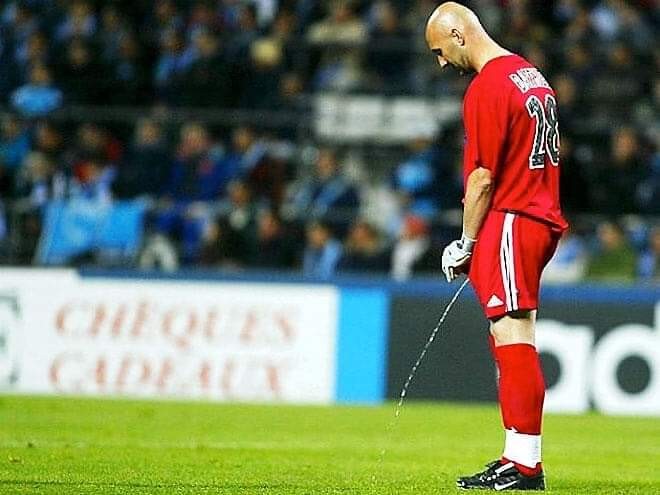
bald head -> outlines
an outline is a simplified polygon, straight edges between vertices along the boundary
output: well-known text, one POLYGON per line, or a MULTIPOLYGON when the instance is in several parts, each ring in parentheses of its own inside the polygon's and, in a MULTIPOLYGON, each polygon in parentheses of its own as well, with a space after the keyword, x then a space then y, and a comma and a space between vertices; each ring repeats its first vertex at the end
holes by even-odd
POLYGON ((497 50, 503 51, 489 36, 481 24, 476 14, 465 6, 455 2, 445 2, 436 8, 431 15, 426 26, 426 40, 429 47, 438 58, 440 66, 452 65, 462 70, 480 70, 481 66, 480 60, 485 55, 497 50))
POLYGON ((469 30, 484 30, 476 14, 470 9, 462 5, 455 2, 445 2, 436 8, 428 20, 426 30, 428 38, 429 31, 433 31, 438 29, 444 31, 451 31, 451 29, 458 29, 463 32, 469 30))

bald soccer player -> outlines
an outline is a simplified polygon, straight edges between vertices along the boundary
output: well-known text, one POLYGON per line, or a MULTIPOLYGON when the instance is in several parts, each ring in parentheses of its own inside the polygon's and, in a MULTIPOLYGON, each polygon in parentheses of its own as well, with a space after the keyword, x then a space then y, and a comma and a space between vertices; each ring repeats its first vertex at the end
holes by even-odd
POLYGON ((499 46, 486 32, 474 12, 457 3, 447 2, 439 6, 430 17, 426 30, 426 40, 442 68, 450 64, 462 72, 477 72, 464 96, 463 117, 465 129, 463 231, 461 238, 450 243, 443 251, 442 268, 448 282, 463 273, 468 275, 490 324, 490 346, 499 370, 499 399, 505 432, 505 445, 502 457, 486 465, 487 469, 472 476, 458 478, 457 485, 462 489, 525 490, 545 490, 545 483, 541 460, 541 425, 545 386, 539 359, 535 346, 535 325, 540 277, 543 269, 554 253, 559 239, 567 224, 562 215, 559 202, 559 140, 556 96, 543 75, 527 61, 499 46))

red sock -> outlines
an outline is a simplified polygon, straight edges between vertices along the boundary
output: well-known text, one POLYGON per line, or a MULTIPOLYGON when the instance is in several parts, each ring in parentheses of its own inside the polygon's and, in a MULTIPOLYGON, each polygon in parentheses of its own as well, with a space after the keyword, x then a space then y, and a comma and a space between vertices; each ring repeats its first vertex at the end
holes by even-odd
POLYGON ((505 457, 501 457, 500 461, 502 465, 509 462, 513 462, 513 463, 519 471, 521 473, 526 476, 533 476, 541 472, 542 468, 542 463, 537 463, 535 468, 530 468, 521 464, 515 462, 515 461, 511 461, 505 457))
POLYGON ((514 344, 501 346, 495 348, 496 359, 499 367, 499 398, 503 421, 505 429, 517 436, 521 442, 507 440, 507 446, 504 452, 515 452, 514 459, 502 458, 507 461, 511 460, 524 475, 532 475, 538 473, 541 469, 540 461, 531 467, 535 454, 530 446, 533 441, 534 437, 538 437, 538 455, 540 460, 540 442, 543 402, 545 393, 545 385, 539 358, 534 346, 527 344, 514 344), (519 461, 524 460, 524 465, 519 461))

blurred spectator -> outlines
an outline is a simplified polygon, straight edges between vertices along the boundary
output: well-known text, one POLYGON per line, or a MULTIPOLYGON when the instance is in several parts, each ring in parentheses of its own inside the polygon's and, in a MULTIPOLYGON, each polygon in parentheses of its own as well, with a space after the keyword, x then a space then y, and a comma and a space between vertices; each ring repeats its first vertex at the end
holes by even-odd
POLYGON ((0 138, 0 198, 8 198, 13 196, 15 192, 14 188, 16 179, 25 158, 30 150, 30 138, 29 133, 22 122, 16 117, 9 114, 5 114, 2 119, 0 138))
POLYGON ((7 6, 4 17, 6 28, 12 42, 10 56, 15 63, 21 64, 26 62, 29 51, 29 44, 31 36, 37 32, 39 28, 39 21, 35 9, 31 7, 25 2, 19 2, 17 1, 7 6))
POLYGON ((290 205, 294 218, 301 219, 306 218, 323 219, 332 225, 339 232, 344 232, 359 208, 360 201, 357 189, 352 185, 342 173, 335 152, 330 149, 326 148, 320 150, 317 157, 313 177, 303 183, 295 193, 290 205))
POLYGON ((542 73, 547 74, 549 69, 549 60, 545 48, 538 43, 527 43, 522 51, 522 55, 532 64, 539 69, 542 73))
POLYGON ((273 210, 269 209, 260 213, 258 217, 257 224, 256 239, 252 257, 249 261, 251 266, 258 268, 285 269, 293 267, 295 262, 296 248, 294 241, 287 228, 273 210))
POLYGON ((231 93, 228 65, 221 50, 219 39, 212 32, 204 31, 196 35, 194 42, 196 57, 182 76, 181 87, 181 104, 191 106, 205 106, 226 107, 230 101, 231 93))
POLYGON ((67 165, 71 167, 76 174, 80 163, 85 162, 91 158, 102 166, 114 169, 120 162, 123 152, 123 146, 121 142, 104 129, 93 123, 83 123, 77 130, 76 140, 66 152, 66 157, 67 165))
POLYGON ((63 199, 66 193, 66 179, 62 173, 57 171, 54 165, 47 155, 39 152, 30 152, 25 159, 21 175, 19 178, 19 194, 23 197, 28 199, 30 206, 40 209, 46 205, 48 201, 52 200, 63 199))
POLYGON ((580 10, 577 0, 559 0, 554 2, 553 11, 554 22, 561 28, 565 28, 577 15, 580 10))
POLYGON ((586 277, 591 280, 610 281, 630 281, 635 277, 636 269, 636 254, 629 244, 620 225, 613 222, 604 222, 598 226, 597 233, 597 237, 598 245, 596 251, 589 261, 587 268, 586 277))
POLYGON ((65 42, 73 38, 90 38, 96 33, 97 25, 97 20, 93 10, 89 2, 85 0, 72 0, 69 4, 67 12, 64 18, 55 31, 55 38, 61 42, 65 42))
POLYGON ((621 12, 623 0, 601 0, 594 8, 591 13, 591 22, 598 35, 605 40, 612 40, 616 38, 619 32, 621 25, 621 12))
POLYGON ((356 13, 355 8, 355 4, 349 0, 337 0, 330 2, 329 15, 319 22, 311 25, 308 34, 309 39, 314 43, 321 44, 335 44, 354 45, 362 43, 366 40, 367 32, 365 24, 356 13))
POLYGON ((11 97, 12 105, 16 111, 26 117, 41 117, 59 108, 62 102, 62 94, 61 90, 53 86, 50 72, 48 68, 43 65, 36 65, 31 69, 29 82, 15 90, 11 97))
POLYGON ((656 280, 660 279, 660 227, 656 226, 649 234, 648 245, 639 258, 638 267, 638 275, 645 280, 656 280))
POLYGON ((315 0, 300 0, 295 3, 295 11, 296 15, 300 21, 301 27, 300 31, 301 31, 308 26, 314 24, 314 22, 320 20, 324 13, 323 10, 323 5, 319 2, 315 0))
POLYGON ((186 29, 188 40, 194 42, 199 35, 214 32, 216 32, 218 27, 218 21, 211 2, 204 0, 197 0, 190 2, 188 22, 186 29))
POLYGON ((120 46, 123 39, 129 35, 128 28, 117 6, 112 4, 104 6, 101 15, 101 27, 99 33, 99 42, 101 55, 105 63, 113 63, 119 58, 120 46))
POLYGON ((331 278, 335 273, 339 261, 342 255, 342 249, 341 242, 334 237, 330 225, 321 221, 314 221, 307 226, 307 242, 303 258, 303 274, 308 277, 318 278, 325 280, 331 278))
POLYGON ((257 219, 257 209, 253 199, 252 192, 245 181, 235 180, 230 183, 228 188, 229 210, 222 224, 224 228, 224 257, 245 264, 253 254, 255 246, 254 242, 257 219))
POLYGON ((20 73, 21 81, 25 82, 29 80, 31 69, 37 65, 48 66, 50 63, 48 40, 46 36, 43 32, 34 32, 29 38, 27 42, 27 48, 24 61, 19 61, 20 73))
POLYGON ((592 164, 590 160, 590 154, 576 149, 573 138, 567 136, 562 138, 561 148, 560 189, 562 210, 569 213, 576 212, 584 212, 589 211, 589 202, 590 198, 584 193, 589 190, 590 185, 587 178, 587 173, 586 169, 592 164))
POLYGON ((526 43, 536 41, 535 30, 536 26, 525 3, 517 3, 505 11, 507 26, 504 37, 503 45, 519 52, 526 43))
POLYGON ((297 136, 299 119, 303 117, 305 111, 308 111, 308 100, 303 93, 304 87, 303 78, 299 73, 291 73, 283 74, 279 82, 278 92, 274 104, 276 109, 300 115, 299 118, 289 124, 284 124, 280 132, 280 136, 293 140, 297 136))
POLYGON ((660 150, 650 159, 650 171, 646 179, 639 184, 638 194, 643 213, 656 215, 660 215, 660 150))
POLYGON ((96 60, 89 46, 80 39, 74 38, 67 46, 63 62, 58 65, 59 72, 56 76, 56 80, 61 85, 66 100, 71 103, 84 104, 92 104, 104 101, 108 94, 109 80, 106 68, 96 60))
POLYGON ((579 86, 584 87, 590 83, 596 71, 595 63, 593 57, 584 43, 568 43, 564 54, 563 52, 565 69, 574 79, 579 86))
POLYGON ((261 39, 252 43, 250 53, 251 63, 241 89, 241 106, 247 108, 272 108, 277 106, 279 91, 280 79, 282 75, 281 67, 283 55, 279 44, 271 39, 261 39))
POLYGON ((145 85, 147 78, 141 56, 139 45, 136 38, 131 35, 125 35, 120 40, 117 47, 117 54, 112 66, 112 79, 115 84, 112 94, 112 101, 121 104, 128 104, 139 105, 144 104, 145 100, 148 101, 148 96, 145 89, 145 85))
MULTIPOLYGON (((620 2, 620 22, 621 28, 620 33, 620 37, 629 43, 637 50, 644 50, 649 44, 654 42, 654 34, 652 30, 648 25, 646 17, 632 5, 626 2, 620 2)), ((657 15, 655 20, 657 24, 657 15)))
POLYGON ((349 231, 344 246, 343 253, 336 269, 340 272, 353 272, 386 273, 389 267, 389 253, 385 247, 383 241, 375 227, 362 219, 353 224, 349 231))
POLYGON ((172 165, 169 176, 164 192, 166 197, 178 202, 214 200, 223 192, 227 179, 219 163, 223 155, 222 149, 213 145, 209 132, 205 127, 197 123, 188 123, 181 128, 179 144, 176 157, 172 165))
MULTIPOLYGON (((589 11, 583 5, 575 5, 575 10, 566 18, 568 23, 564 30, 566 38, 568 44, 583 43, 591 40, 595 35, 589 16, 589 11)), ((569 2, 562 2, 565 4, 569 2)))
POLYGON ((440 205, 441 189, 446 189, 450 184, 443 175, 441 169, 442 161, 442 153, 428 138, 420 137, 410 143, 409 147, 411 154, 407 160, 399 164, 394 170, 392 181, 392 187, 399 197, 402 206, 405 211, 430 219, 438 212, 440 205))
POLYGON ((599 212, 612 214, 621 213, 633 213, 639 211, 638 200, 638 186, 648 173, 641 158, 638 136, 635 130, 629 127, 623 127, 614 132, 611 139, 611 161, 606 163, 596 174, 591 183, 591 191, 593 195, 593 205, 599 212))
POLYGON ((356 88, 362 81, 362 72, 359 62, 359 47, 366 43, 368 32, 365 24, 355 11, 353 4, 348 0, 336 0, 330 3, 330 15, 321 21, 310 26, 307 35, 308 41, 319 50, 319 64, 314 77, 314 86, 318 89, 346 90, 356 88))
POLYGON ((6 40, 2 40, 2 28, 0 25, 0 66, 4 68, 0 72, 0 102, 4 103, 7 99, 7 95, 21 82, 18 80, 19 70, 16 66, 12 57, 6 40))
POLYGON ((104 203, 109 203, 112 198, 112 185, 115 175, 114 171, 100 160, 98 156, 88 156, 82 161, 77 163, 74 175, 69 188, 69 197, 74 200, 83 200, 104 203))
POLYGON ((179 258, 175 247, 165 235, 161 234, 152 234, 147 240, 139 256, 138 263, 139 268, 143 270, 161 270, 167 272, 175 272, 179 267, 179 258))
POLYGON ((154 85, 156 89, 156 95, 162 101, 170 103, 177 102, 178 95, 177 93, 183 77, 186 72, 193 61, 192 51, 184 51, 184 43, 181 35, 174 30, 169 30, 164 33, 160 42, 160 52, 155 65, 154 76, 154 85))
POLYGON ((138 124, 135 131, 134 141, 127 154, 126 159, 120 168, 114 191, 118 198, 130 198, 142 195, 157 196, 163 192, 163 182, 167 179, 169 170, 169 154, 166 147, 162 127, 155 120, 143 119, 138 124))
POLYGON ((236 128, 232 135, 232 150, 223 163, 223 168, 228 175, 233 175, 240 177, 248 183, 257 201, 261 203, 267 203, 270 207, 278 208, 282 199, 285 176, 285 165, 271 156, 266 143, 252 128, 247 126, 236 128))
POLYGON ((29 132, 18 118, 9 114, 5 114, 2 118, 0 137, 0 169, 7 173, 13 174, 21 165, 25 157, 29 153, 31 142, 29 132))
POLYGON ((371 85, 375 90, 396 93, 404 92, 408 82, 410 61, 409 50, 407 46, 410 34, 406 28, 401 22, 401 16, 391 1, 384 0, 376 3, 373 8, 374 26, 370 32, 368 47, 366 51, 366 64, 371 76, 371 85))
POLYGON ((236 179, 228 185, 228 204, 217 222, 210 225, 208 230, 204 234, 204 244, 202 258, 205 264, 220 264, 226 267, 242 267, 255 257, 255 245, 257 217, 257 209, 252 197, 252 193, 247 183, 236 179))
POLYGON ((147 15, 147 19, 144 24, 144 34, 150 45, 155 46, 162 42, 164 38, 170 34, 179 32, 183 27, 184 23, 183 19, 178 10, 176 0, 154 0, 152 9, 147 15))
POLYGON ((616 43, 608 52, 608 60, 605 69, 600 71, 599 75, 591 80, 591 84, 587 94, 594 110, 601 112, 607 109, 608 113, 616 112, 626 118, 631 109, 629 103, 642 96, 643 88, 642 81, 638 74, 640 68, 635 64, 636 58, 628 46, 622 43, 616 43))
POLYGON ((278 13, 274 20, 269 38, 279 45, 283 57, 282 64, 282 69, 287 72, 295 71, 299 72, 304 69, 305 59, 304 53, 300 51, 299 41, 297 37, 298 19, 294 12, 283 7, 278 13))
POLYGON ((570 230, 563 234, 560 240, 556 251, 553 257, 543 271, 543 280, 552 283, 574 283, 583 280, 587 268, 588 258, 586 246, 580 237, 570 230))
POLYGON ((23 249, 14 253, 20 263, 29 264, 39 241, 41 235, 43 214, 48 203, 53 200, 62 200, 66 198, 68 193, 68 181, 62 172, 57 170, 54 164, 46 154, 39 152, 31 152, 26 157, 16 180, 16 194, 21 199, 19 208, 13 212, 13 222, 20 221, 21 227, 21 242, 23 249))
POLYGON ((179 240, 181 245, 182 261, 187 264, 197 261, 200 253, 201 245, 211 213, 204 201, 216 201, 221 198, 227 179, 220 165, 222 150, 213 144, 207 129, 198 123, 188 123, 181 128, 177 155, 172 165, 163 195, 164 201, 155 221, 157 231, 168 236, 172 240, 179 240))
POLYGON ((62 162, 62 158, 64 153, 64 139, 62 133, 51 123, 47 121, 43 121, 36 124, 34 131, 34 149, 46 155, 51 162, 52 163, 58 165, 62 162))
POLYGON ((391 276, 397 280, 406 280, 415 274, 441 272, 441 249, 437 246, 433 246, 429 233, 429 227, 426 221, 418 216, 408 215, 404 220, 399 237, 392 252, 391 265, 391 276))
POLYGON ((562 137, 567 134, 570 136, 575 136, 575 124, 578 119, 583 118, 580 107, 581 103, 578 99, 578 90, 577 85, 573 77, 568 73, 563 72, 553 78, 552 85, 556 93, 560 114, 561 112, 561 123, 562 137))
POLYGON ((238 8, 236 32, 232 35, 227 47, 228 58, 231 63, 240 67, 247 63, 251 45, 259 37, 259 32, 257 18, 257 13, 255 5, 251 3, 241 3, 238 8))

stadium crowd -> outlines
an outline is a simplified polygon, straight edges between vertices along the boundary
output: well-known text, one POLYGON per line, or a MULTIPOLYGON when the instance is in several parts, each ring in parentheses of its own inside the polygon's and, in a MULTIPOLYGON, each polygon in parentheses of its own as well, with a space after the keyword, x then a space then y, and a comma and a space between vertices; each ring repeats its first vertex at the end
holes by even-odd
MULTIPOLYGON (((0 131, 0 195, 7 213, 16 202, 23 205, 22 237, 37 241, 43 208, 52 199, 83 199, 97 201, 142 197, 150 199, 147 241, 138 261, 145 266, 221 266, 227 268, 301 269, 307 274, 322 277, 344 272, 381 272, 402 280, 412 274, 439 271, 439 246, 455 234, 456 222, 446 222, 461 196, 460 157, 463 130, 449 125, 439 136, 414 139, 384 173, 374 174, 373 158, 318 143, 303 143, 287 129, 216 125, 200 119, 177 123, 166 116, 171 109, 182 108, 287 111, 309 114, 311 96, 324 92, 438 97, 461 96, 470 78, 439 68, 424 46, 423 25, 436 3, 428 0, 405 1, 222 0, 218 1, 132 0, 9 0, 0 7, 0 101, 6 110, 0 131), (132 124, 60 117, 63 110, 100 107, 143 108, 145 116, 132 124)), ((560 106, 563 204, 574 224, 546 276, 555 280, 660 278, 660 45, 658 41, 660 9, 654 1, 595 0, 591 1, 476 0, 469 2, 500 41, 541 68, 557 91, 560 106)), ((4 214, 0 234, 5 240, 14 224, 4 214)))

